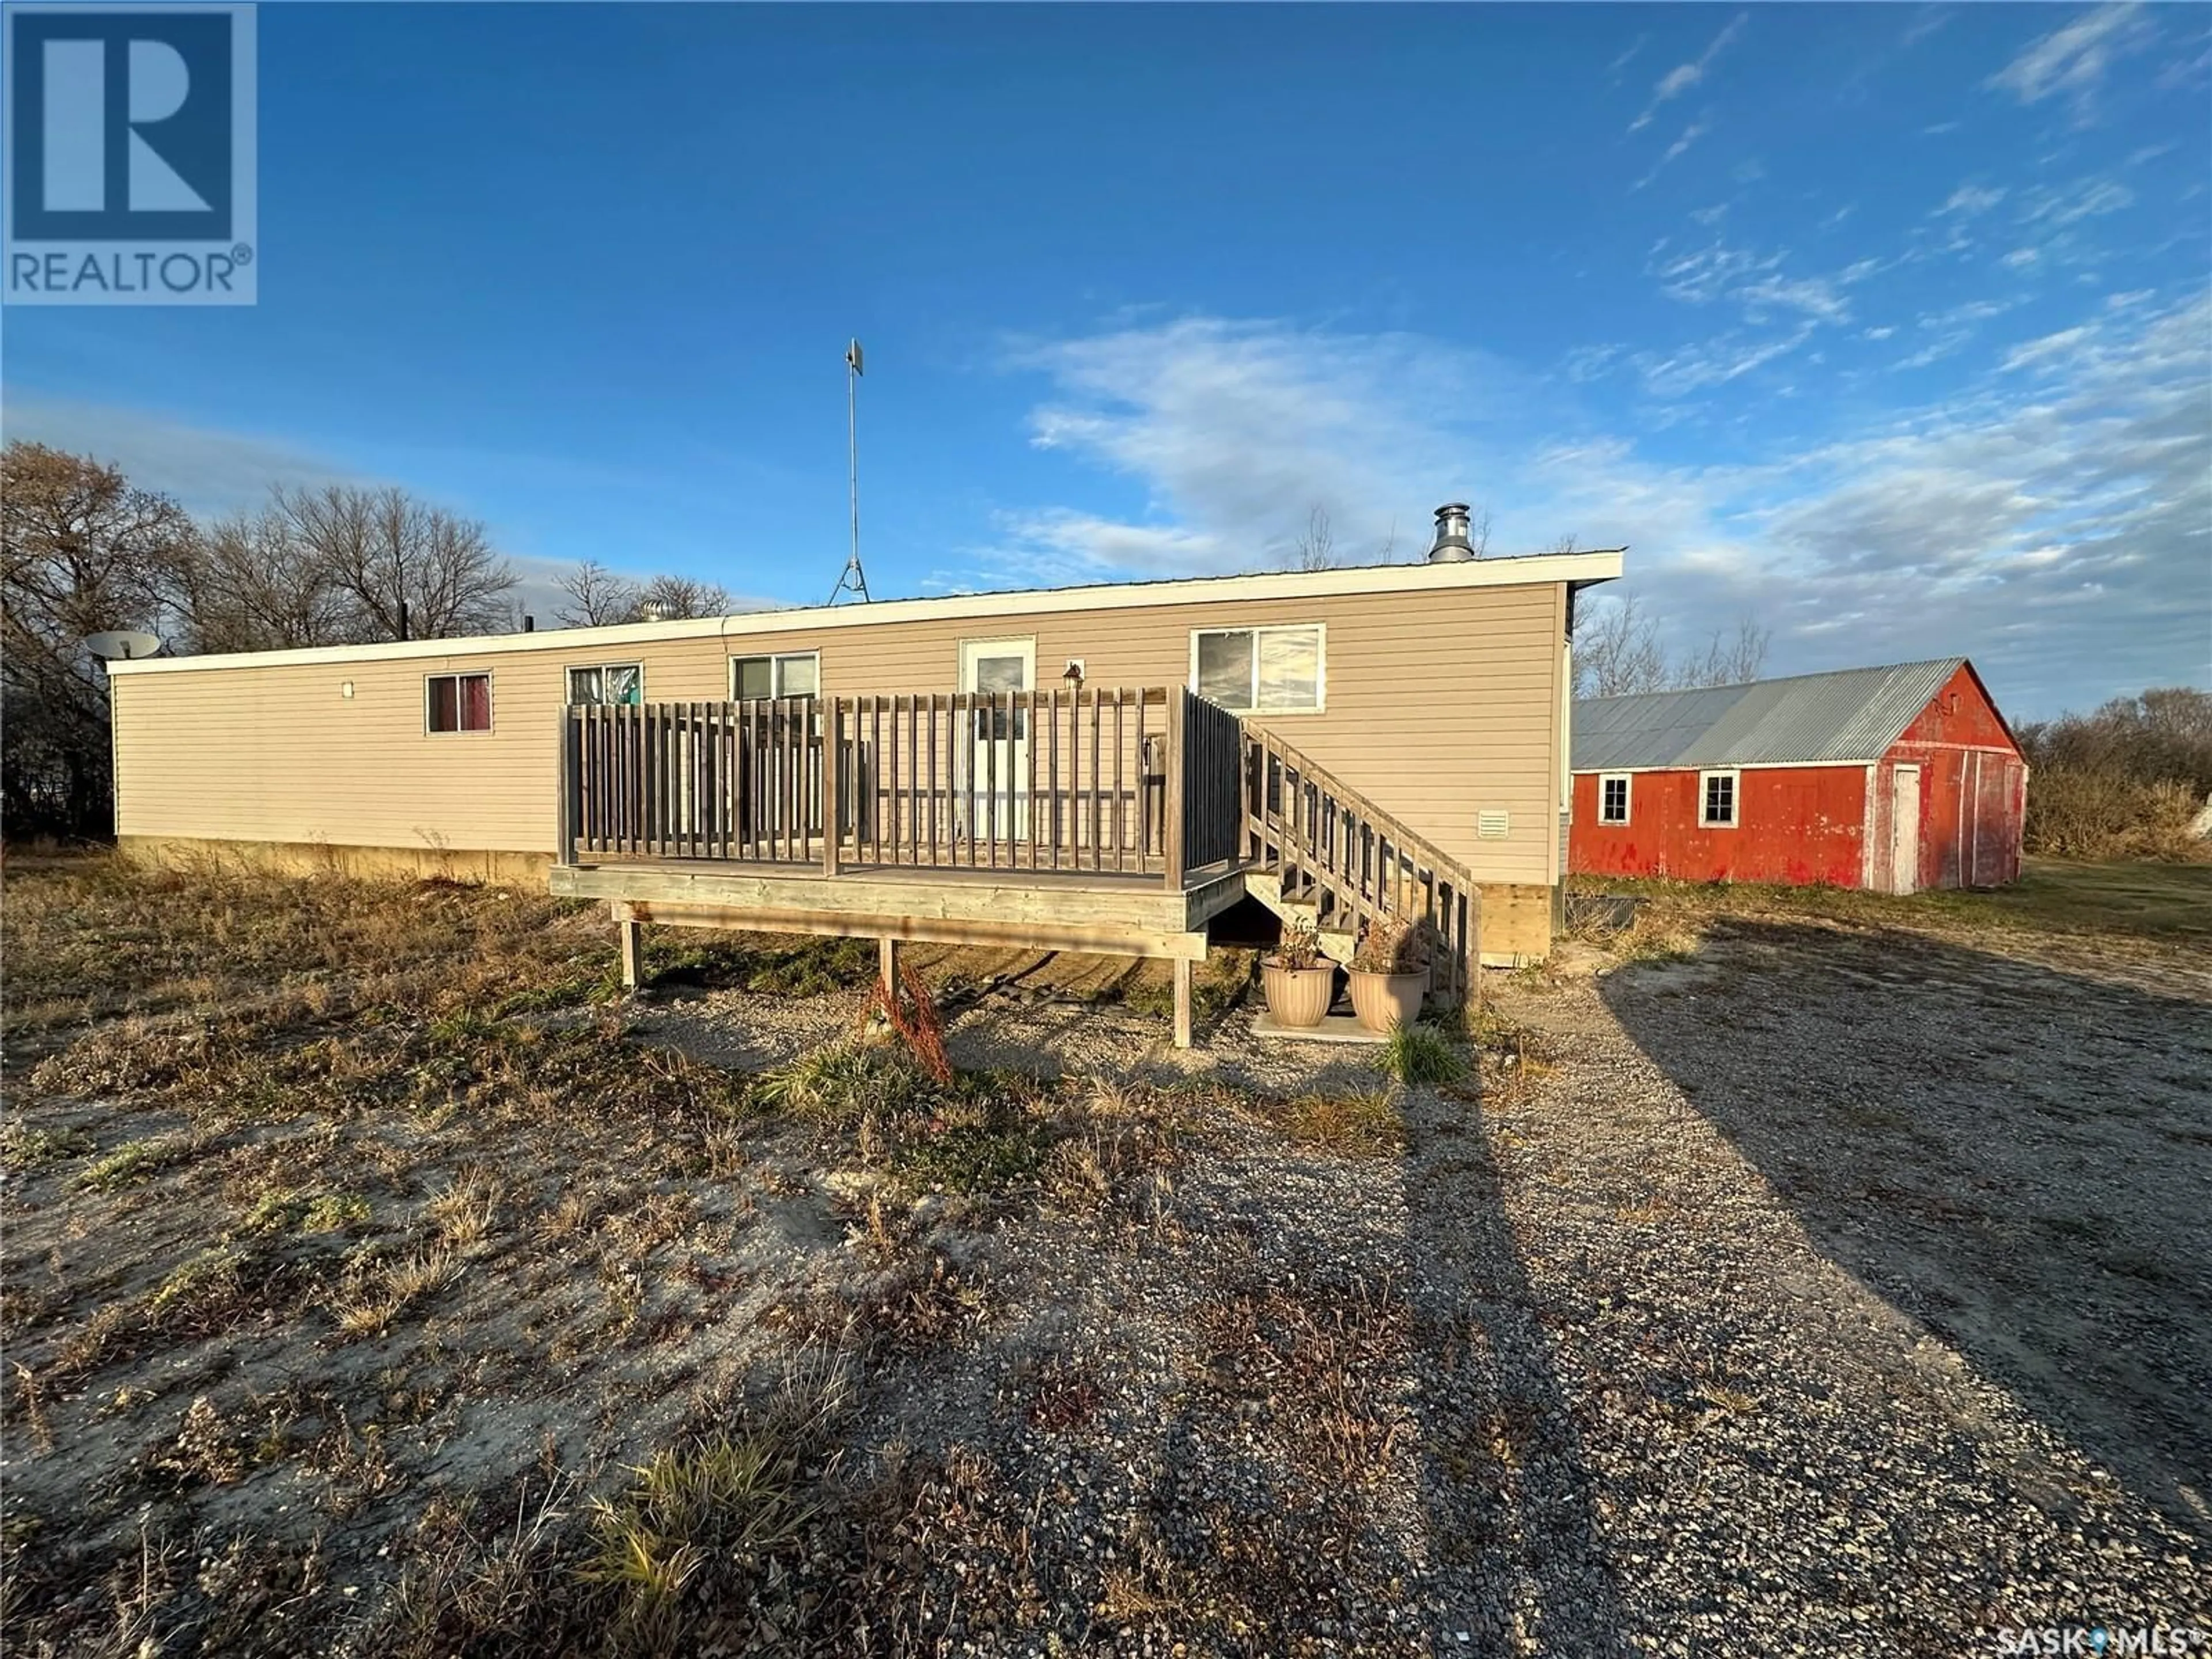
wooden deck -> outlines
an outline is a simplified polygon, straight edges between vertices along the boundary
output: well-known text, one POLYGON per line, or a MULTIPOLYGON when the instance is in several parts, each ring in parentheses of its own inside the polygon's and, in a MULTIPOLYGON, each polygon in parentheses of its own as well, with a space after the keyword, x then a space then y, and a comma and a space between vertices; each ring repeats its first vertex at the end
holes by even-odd
POLYGON ((606 902, 619 930, 626 982, 636 984, 645 924, 878 938, 889 983, 901 940, 1165 957, 1174 963, 1176 1044, 1191 1041, 1191 964, 1206 955, 1207 924, 1249 895, 1286 919, 1315 925, 1328 953, 1347 959, 1361 929, 1391 915, 1424 917, 1443 948, 1433 988, 1448 1000, 1468 994, 1480 896, 1460 866, 1282 743, 1182 687, 788 700, 563 709, 556 895, 606 902))
POLYGON ((556 866, 550 874, 551 890, 558 896, 608 901, 617 921, 972 945, 1023 946, 1191 960, 1204 957, 1206 924, 1245 896, 1242 869, 1220 865, 1170 891, 1155 878, 1097 873, 1041 875, 1032 872, 869 867, 842 869, 835 878, 774 865, 647 860, 556 866))

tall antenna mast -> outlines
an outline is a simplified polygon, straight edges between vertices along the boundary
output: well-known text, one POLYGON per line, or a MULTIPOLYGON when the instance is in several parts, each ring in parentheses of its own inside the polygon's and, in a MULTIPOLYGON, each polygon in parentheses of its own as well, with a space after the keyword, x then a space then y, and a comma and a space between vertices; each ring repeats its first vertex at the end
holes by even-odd
POLYGON ((851 507, 851 552, 828 603, 833 605, 848 592, 855 594, 862 603, 870 599, 860 558, 857 486, 857 382, 864 369, 861 344, 855 337, 849 342, 845 361, 848 369, 848 472, 851 507))

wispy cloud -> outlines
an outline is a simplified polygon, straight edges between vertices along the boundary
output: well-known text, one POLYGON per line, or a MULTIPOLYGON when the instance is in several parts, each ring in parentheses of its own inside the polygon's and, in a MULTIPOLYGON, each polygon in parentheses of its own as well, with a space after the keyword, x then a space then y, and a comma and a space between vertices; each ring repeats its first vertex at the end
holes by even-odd
POLYGON ((1899 40, 1900 47, 1910 47, 1936 33, 1950 22, 1954 9, 1948 6, 1929 4, 1923 6, 1899 40))
POLYGON ((1280 562, 1316 504, 1331 512, 1340 546, 1355 555, 1378 550, 1407 504, 1462 498, 1481 482, 1485 426, 1510 424, 1514 408, 1541 394, 1536 381, 1497 359, 1417 337, 1389 334, 1346 335, 1271 322, 1200 317, 1111 329, 1085 337, 1011 344, 1008 368, 1046 375, 1053 394, 1030 414, 1031 444, 1103 468, 1142 489, 1146 510, 1121 520, 1054 506, 1008 509, 1000 519, 1002 544, 977 556, 991 574, 1031 582, 1119 573, 1154 574, 1229 571, 1280 562))
POLYGON ((2089 178, 2063 188, 2035 190, 2023 198, 2019 217, 2022 223, 2057 228, 2072 225, 2084 219, 2124 210, 2136 200, 2133 191, 2114 180, 2089 178))
MULTIPOLYGON (((1495 359, 1413 337, 1200 318, 1018 348, 1013 362, 1050 383, 1033 423, 1036 441, 1132 481, 1148 506, 1124 518, 1048 505, 1010 511, 984 566, 1032 580, 1072 571, 1180 574, 1278 562, 1315 501, 1329 506, 1342 542, 1372 557, 1391 519, 1416 526, 1398 556, 1413 556, 1427 505, 1465 494, 1493 507, 1501 550, 1531 549, 1570 529, 1589 544, 1632 543, 1632 579, 1689 636, 1747 607, 1775 627, 1779 671, 1969 652, 2026 713, 2201 670, 2202 642, 2212 618, 2203 526, 2212 520, 2212 431, 2201 392, 2212 371, 2212 300, 2161 303, 2137 292, 2118 307, 2092 300, 2083 321, 2024 343, 1965 389, 1834 441, 1794 441, 1771 458, 1674 465, 1645 459, 1632 437, 1591 425, 1569 377, 1546 389, 1495 359)), ((1811 333, 1810 317, 1788 333, 1708 343, 1638 366, 1679 392, 1737 380, 1811 333)), ((1960 307, 1926 314, 1918 331, 1935 337, 1989 314, 1960 307)), ((1593 347, 1581 362, 1599 374, 1629 359, 1619 347, 1593 347)))
POLYGON ((1959 186, 1943 204, 1933 211, 1930 216, 1972 216, 1986 212, 1999 204, 2008 193, 2002 187, 1981 186, 1968 183, 1959 186))
POLYGON ((1647 106, 1627 129, 1632 134, 1650 125, 1662 106, 1703 82, 1715 59, 1741 33, 1747 20, 1747 13, 1739 13, 1725 26, 1696 59, 1677 65, 1658 80, 1647 106))
POLYGON ((270 486, 375 482, 352 467, 275 436, 213 428, 152 411, 11 392, 5 401, 9 435, 44 443, 119 466, 136 485, 169 495, 195 515, 213 517, 247 509, 265 501, 270 486))
POLYGON ((1814 323, 1804 322, 1785 335, 1758 338, 1735 331, 1713 339, 1688 343, 1665 353, 1644 352, 1631 357, 1648 392, 1659 398, 1674 398, 1729 384, 1800 348, 1813 336, 1814 323))
POLYGON ((1823 322, 1839 323, 1850 320, 1850 312, 1847 302, 1827 281, 1818 278, 1786 279, 1772 276, 1744 285, 1735 293, 1756 320, 1763 313, 1776 310, 1795 310, 1823 322))
POLYGON ((2125 0, 2091 10, 2033 41, 1984 83, 1991 88, 2012 93, 2022 104, 2032 105, 2061 95, 2070 100, 2076 120, 2085 122, 2094 114, 2095 100, 2112 67, 2123 58, 2148 46, 2156 36, 2144 7, 2135 0, 2125 0))
POLYGON ((1649 186, 1663 169, 1687 151, 1701 137, 1712 128, 1709 112, 1689 125, 1655 163, 1650 170, 1632 186, 1632 191, 1640 191, 1649 186))

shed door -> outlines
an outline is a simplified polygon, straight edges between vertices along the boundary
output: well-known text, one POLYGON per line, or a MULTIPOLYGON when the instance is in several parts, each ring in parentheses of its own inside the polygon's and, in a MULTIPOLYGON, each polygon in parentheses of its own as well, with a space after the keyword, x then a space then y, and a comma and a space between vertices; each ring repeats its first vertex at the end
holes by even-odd
POLYGON ((1901 764, 1893 769, 1891 848, 1891 892, 1905 896, 1917 890, 1920 857, 1920 768, 1901 764))

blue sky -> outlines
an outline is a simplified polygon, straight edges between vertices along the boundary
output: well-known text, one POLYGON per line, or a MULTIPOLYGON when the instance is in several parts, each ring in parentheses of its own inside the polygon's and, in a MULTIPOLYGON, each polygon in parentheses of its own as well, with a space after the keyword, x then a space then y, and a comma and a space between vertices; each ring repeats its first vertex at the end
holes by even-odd
POLYGON ((878 596, 1279 563, 1317 504, 1352 559, 1419 556, 1438 501, 1472 498, 1492 513, 1493 551, 1629 544, 1632 591, 1686 643, 1748 612, 1773 630, 1770 672, 1966 652, 2024 717, 2212 670, 2212 11, 2146 6, 929 8, 278 6, 260 11, 260 297, 253 309, 12 310, 0 383, 7 433, 94 452, 208 512, 250 503, 273 478, 394 481, 485 520, 533 584, 574 559, 707 576, 760 599, 818 603, 845 555, 844 340, 861 337, 864 554, 878 596))

